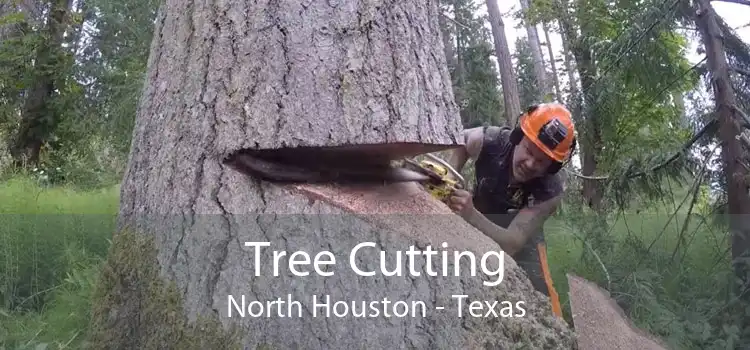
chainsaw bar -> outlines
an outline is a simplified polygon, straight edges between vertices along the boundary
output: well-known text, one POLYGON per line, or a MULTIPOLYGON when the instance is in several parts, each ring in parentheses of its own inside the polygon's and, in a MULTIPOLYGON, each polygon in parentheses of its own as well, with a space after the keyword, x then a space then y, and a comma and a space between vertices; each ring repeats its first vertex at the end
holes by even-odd
MULTIPOLYGON (((423 174, 429 177, 430 182, 435 185, 441 185, 446 182, 446 178, 442 175, 434 171, 423 166, 423 165, 412 159, 404 159, 405 167, 412 170, 423 174)), ((428 158, 432 159, 444 166, 457 180, 457 186, 460 188, 465 188, 466 184, 463 176, 452 168, 451 166, 441 159, 431 155, 432 154, 427 154, 428 158)))
POLYGON ((428 177, 428 181, 430 180, 434 182, 442 182, 442 177, 434 171, 427 169, 423 167, 415 161, 411 159, 404 159, 404 168, 416 172, 420 173, 428 177))
POLYGON ((255 177, 266 181, 288 183, 345 183, 356 184, 421 181, 427 181, 431 179, 431 175, 401 167, 395 167, 389 162, 373 162, 365 157, 355 158, 347 157, 339 160, 329 157, 322 157, 316 160, 312 159, 275 159, 261 156, 247 152, 241 152, 231 156, 225 163, 242 173, 246 175, 255 177))

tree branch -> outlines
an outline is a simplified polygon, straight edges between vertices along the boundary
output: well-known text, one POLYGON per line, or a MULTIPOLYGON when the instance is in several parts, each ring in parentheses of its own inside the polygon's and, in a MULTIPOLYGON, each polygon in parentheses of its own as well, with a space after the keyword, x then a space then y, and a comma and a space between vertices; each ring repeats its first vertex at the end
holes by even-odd
POLYGON ((471 28, 464 24, 459 22, 454 19, 450 17, 446 14, 442 12, 440 14, 445 18, 456 24, 461 26, 465 28, 466 29, 471 29, 471 28))
POLYGON ((742 120, 742 126, 750 129, 750 117, 746 114, 736 105, 732 105, 731 108, 733 108, 740 116, 742 120))
MULTIPOLYGON (((689 140, 681 147, 679 151, 674 153, 670 158, 665 161, 654 166, 649 169, 650 172, 656 171, 666 166, 677 159, 705 134, 714 131, 712 130, 716 125, 718 120, 714 119, 709 122, 689 140)), ((596 180, 609 180, 610 176, 587 176, 565 169, 569 174, 583 179, 596 180)), ((627 174, 626 179, 632 179, 646 175, 646 171, 638 171, 638 172, 627 174)), ((735 107, 735 109, 739 112, 741 116, 745 117, 744 113, 735 107)))
POLYGON ((750 77, 750 71, 748 70, 743 69, 736 67, 730 67, 730 69, 745 76, 750 77))
POLYGON ((733 3, 750 6, 750 0, 711 0, 715 2, 717 1, 722 2, 733 3))

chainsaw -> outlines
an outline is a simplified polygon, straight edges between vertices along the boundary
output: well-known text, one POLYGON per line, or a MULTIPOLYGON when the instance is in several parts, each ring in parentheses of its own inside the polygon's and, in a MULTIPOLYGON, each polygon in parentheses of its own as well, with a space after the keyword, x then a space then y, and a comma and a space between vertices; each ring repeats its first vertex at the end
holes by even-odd
POLYGON ((428 176, 428 179, 420 182, 431 195, 443 202, 446 202, 452 193, 457 189, 463 189, 467 187, 463 176, 444 160, 432 154, 424 154, 430 160, 423 160, 419 162, 412 158, 403 159, 403 167, 428 176))
POLYGON ((229 156, 224 163, 244 174, 264 181, 287 183, 325 183, 356 184, 404 182, 418 182, 433 196, 444 203, 456 189, 465 189, 466 185, 463 176, 444 160, 432 154, 425 154, 426 159, 420 161, 414 158, 405 158, 394 161, 385 158, 334 148, 300 147, 296 148, 273 150, 242 150, 229 156))

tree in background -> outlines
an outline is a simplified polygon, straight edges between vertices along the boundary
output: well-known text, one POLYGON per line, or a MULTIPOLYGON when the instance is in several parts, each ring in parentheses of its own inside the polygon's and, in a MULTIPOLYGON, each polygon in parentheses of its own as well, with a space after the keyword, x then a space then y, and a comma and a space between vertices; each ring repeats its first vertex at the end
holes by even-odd
POLYGON ((514 57, 516 61, 515 70, 517 72, 520 101, 522 106, 529 106, 533 104, 543 102, 543 92, 540 85, 537 80, 537 76, 531 51, 528 40, 524 37, 520 37, 516 39, 514 57))
POLYGON ((521 109, 517 84, 517 79, 513 67, 511 57, 505 32, 505 25, 496 0, 487 0, 486 5, 489 22, 491 27, 494 40, 494 47, 498 64, 504 100, 505 113, 505 117, 507 125, 515 125, 516 120, 521 113, 521 109))
POLYGON ((441 27, 446 47, 445 51, 451 74, 455 99, 459 106, 463 126, 468 128, 483 125, 496 125, 504 123, 498 76, 492 57, 494 53, 490 31, 486 28, 487 18, 475 15, 483 4, 473 0, 456 0, 447 5, 443 5, 441 27), (444 18, 452 14, 453 19, 448 20, 444 18))

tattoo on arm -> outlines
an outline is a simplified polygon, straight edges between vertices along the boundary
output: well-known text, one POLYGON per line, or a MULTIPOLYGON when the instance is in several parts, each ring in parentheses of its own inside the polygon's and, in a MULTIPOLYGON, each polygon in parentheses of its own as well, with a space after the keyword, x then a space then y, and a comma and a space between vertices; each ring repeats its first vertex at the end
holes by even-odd
POLYGON ((497 242, 506 253, 513 255, 520 250, 530 237, 539 231, 543 226, 547 218, 553 214, 562 199, 561 195, 535 206, 521 211, 516 216, 507 229, 501 227, 496 225, 475 209, 467 215, 466 220, 473 226, 497 242))
POLYGON ((555 211, 559 205, 562 199, 562 196, 556 196, 535 206, 521 210, 509 225, 509 231, 522 237, 524 242, 530 237, 539 231, 543 226, 545 222, 555 211))

